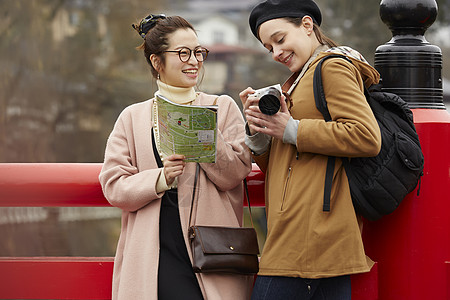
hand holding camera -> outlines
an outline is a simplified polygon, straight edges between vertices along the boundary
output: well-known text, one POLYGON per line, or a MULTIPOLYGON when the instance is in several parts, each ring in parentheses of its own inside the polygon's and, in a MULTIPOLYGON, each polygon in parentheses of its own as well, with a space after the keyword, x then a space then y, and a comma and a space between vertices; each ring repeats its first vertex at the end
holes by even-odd
POLYGON ((269 135, 275 138, 282 139, 286 125, 291 116, 288 110, 284 95, 281 92, 281 86, 279 85, 270 86, 262 89, 254 90, 250 87, 243 91, 239 95, 244 107, 244 113, 248 123, 248 127, 252 136, 257 133, 261 133, 269 135))
POLYGON ((279 84, 267 87, 256 90, 254 94, 250 95, 259 98, 258 106, 261 112, 267 115, 273 115, 277 113, 280 109, 281 103, 280 104, 281 98, 281 86, 279 84))

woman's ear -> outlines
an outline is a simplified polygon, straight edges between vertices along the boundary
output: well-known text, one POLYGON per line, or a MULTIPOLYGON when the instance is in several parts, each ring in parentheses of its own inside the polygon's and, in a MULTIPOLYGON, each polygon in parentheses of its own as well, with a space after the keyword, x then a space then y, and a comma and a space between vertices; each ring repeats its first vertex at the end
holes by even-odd
POLYGON ((158 56, 154 54, 151 54, 149 58, 150 58, 151 63, 154 69, 159 73, 160 71, 160 60, 158 56))
POLYGON ((312 32, 313 28, 313 21, 311 17, 306 15, 302 19, 302 26, 307 30, 308 34, 312 32))

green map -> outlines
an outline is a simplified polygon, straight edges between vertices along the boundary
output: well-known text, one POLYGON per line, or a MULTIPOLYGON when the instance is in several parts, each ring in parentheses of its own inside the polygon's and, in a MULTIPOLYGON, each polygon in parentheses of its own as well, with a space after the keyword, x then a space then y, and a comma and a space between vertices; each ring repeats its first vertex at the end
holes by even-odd
POLYGON ((186 157, 185 162, 201 162, 214 163, 216 159, 216 138, 217 112, 218 106, 214 105, 210 106, 196 106, 177 104, 158 94, 156 98, 158 122, 157 139, 160 151, 165 155, 180 154, 186 157))

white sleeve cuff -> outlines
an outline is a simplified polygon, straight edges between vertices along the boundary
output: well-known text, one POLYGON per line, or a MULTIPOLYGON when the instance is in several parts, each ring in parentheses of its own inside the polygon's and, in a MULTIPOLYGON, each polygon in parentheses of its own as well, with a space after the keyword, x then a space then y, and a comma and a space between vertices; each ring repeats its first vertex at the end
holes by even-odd
POLYGON ((259 155, 264 154, 262 153, 266 152, 269 147, 271 141, 271 137, 268 135, 260 133, 257 133, 253 135, 250 135, 250 132, 248 126, 248 122, 246 125, 246 130, 245 143, 250 149, 254 154, 259 155))
POLYGON ((161 171, 156 184, 156 193, 161 193, 171 189, 177 187, 177 177, 171 185, 168 185, 166 179, 164 175, 164 168, 161 168, 161 171))
POLYGON ((299 120, 295 120, 291 117, 288 122, 285 128, 283 135, 283 142, 289 144, 297 145, 297 131, 298 133, 299 120))

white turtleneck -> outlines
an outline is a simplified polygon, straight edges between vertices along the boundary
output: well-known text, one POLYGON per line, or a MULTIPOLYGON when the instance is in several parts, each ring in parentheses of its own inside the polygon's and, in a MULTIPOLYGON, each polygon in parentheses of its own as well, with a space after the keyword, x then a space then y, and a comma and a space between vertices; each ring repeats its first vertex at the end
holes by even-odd
MULTIPOLYGON (((159 90, 155 92, 155 96, 159 95, 163 96, 176 103, 181 104, 187 104, 192 103, 196 99, 197 95, 195 91, 194 87, 185 88, 172 86, 165 83, 159 80, 157 80, 158 89, 159 90)), ((171 185, 168 185, 164 174, 164 167, 159 176, 156 186, 156 192, 159 193, 177 187, 177 177, 174 181, 171 185)))
POLYGON ((184 87, 177 87, 169 85, 159 80, 157 80, 158 89, 155 93, 155 95, 161 95, 174 102, 180 104, 186 104, 190 103, 195 100, 197 96, 194 87, 183 88, 184 87))

